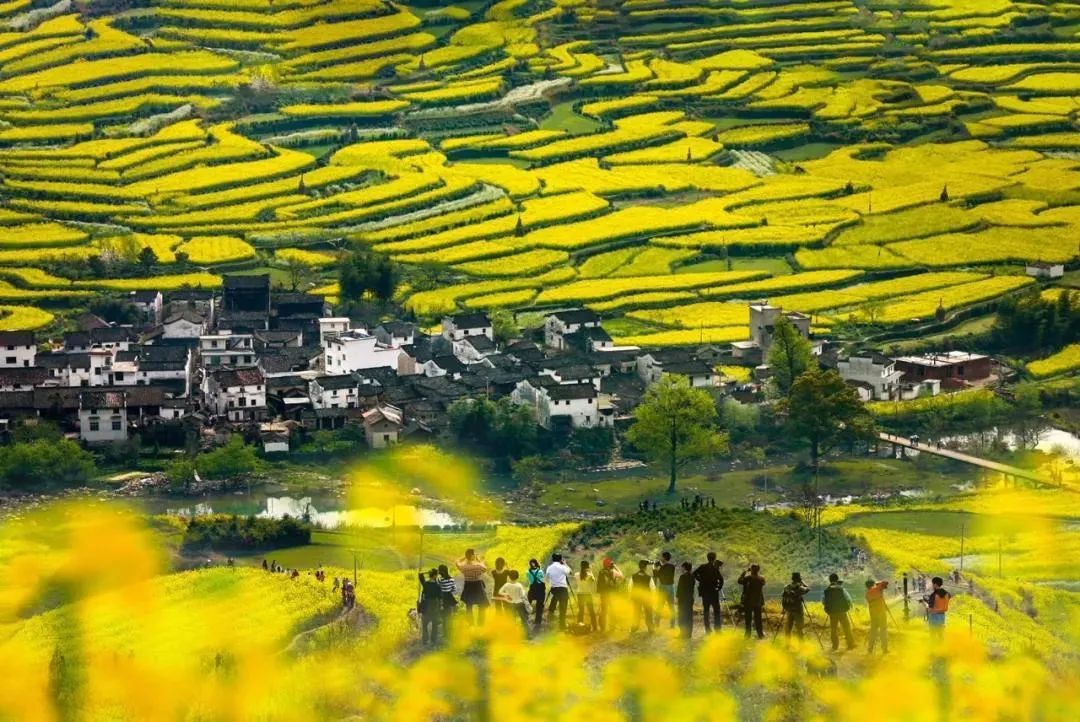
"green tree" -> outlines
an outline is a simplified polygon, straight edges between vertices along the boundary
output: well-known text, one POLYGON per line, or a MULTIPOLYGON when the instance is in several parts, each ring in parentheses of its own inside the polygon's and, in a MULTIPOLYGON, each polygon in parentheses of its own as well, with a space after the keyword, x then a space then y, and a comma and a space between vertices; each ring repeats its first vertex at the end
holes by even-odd
POLYGON ((517 324, 513 313, 505 309, 500 309, 491 312, 490 317, 493 327, 494 340, 501 345, 509 342, 520 334, 520 330, 517 324))
POLYGON ((158 262, 158 256, 150 246, 144 246, 138 255, 138 263, 144 275, 149 275, 153 268, 158 262))
POLYGON ((784 316, 780 316, 775 323, 771 344, 769 348, 767 362, 771 369, 773 386, 780 395, 788 396, 795 380, 813 364, 812 350, 808 340, 803 337, 796 326, 784 316))
POLYGON ((628 440, 650 457, 665 464, 669 473, 668 493, 675 493, 679 468, 692 459, 728 452, 728 436, 717 429, 717 411, 712 397, 704 390, 691 388, 687 380, 681 377, 666 376, 649 388, 635 413, 635 421, 627 435, 628 440))
POLYGON ((258 467, 259 461, 254 447, 247 445, 239 435, 233 435, 225 445, 202 455, 196 460, 196 466, 201 476, 209 479, 224 480, 255 471, 258 467))
POLYGON ((184 457, 173 461, 166 467, 165 474, 171 487, 176 490, 189 491, 196 477, 196 465, 191 459, 184 457))
POLYGON ((94 457, 72 440, 42 437, 27 443, 16 443, 0 448, 0 484, 11 486, 26 486, 46 483, 66 485, 84 483, 95 474, 94 457))
POLYGON ((809 443, 813 471, 816 479, 819 468, 820 458, 837 445, 873 438, 875 430, 873 420, 854 389, 846 384, 836 371, 811 368, 797 377, 781 410, 786 414, 789 432, 809 443))

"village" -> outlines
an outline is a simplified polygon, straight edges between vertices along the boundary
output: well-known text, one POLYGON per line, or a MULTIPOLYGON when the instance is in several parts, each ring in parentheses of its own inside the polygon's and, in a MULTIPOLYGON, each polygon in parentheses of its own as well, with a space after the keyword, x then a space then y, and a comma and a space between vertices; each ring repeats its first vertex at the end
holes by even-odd
POLYGON ((111 325, 90 313, 80 317, 80 329, 57 339, 37 338, 33 332, 0 332, 0 423, 4 434, 24 419, 47 419, 88 446, 115 444, 146 433, 160 443, 181 445, 188 430, 194 429, 204 447, 223 442, 234 431, 258 437, 265 453, 287 453, 298 430, 331 430, 358 423, 370 448, 381 448, 410 438, 429 439, 445 430, 450 405, 465 398, 505 398, 530 407, 538 425, 549 430, 609 428, 630 417, 648 386, 666 375, 684 378, 692 388, 712 389, 746 404, 761 400, 770 369, 766 363, 776 321, 783 316, 808 341, 822 366, 835 369, 864 401, 899 401, 982 385, 995 376, 996 368, 989 356, 955 350, 892 358, 874 350, 842 354, 825 339, 811 337, 810 317, 757 301, 751 303, 747 339, 722 347, 712 345, 659 349, 615 345, 596 312, 579 308, 549 311, 533 334, 497 345, 491 318, 486 313, 462 313, 444 317, 439 334, 428 334, 409 321, 388 320, 369 328, 332 315, 322 296, 272 291, 269 276, 227 275, 220 290, 137 291, 126 299, 146 321, 140 325, 111 325), (745 369, 739 379, 724 370, 745 369))

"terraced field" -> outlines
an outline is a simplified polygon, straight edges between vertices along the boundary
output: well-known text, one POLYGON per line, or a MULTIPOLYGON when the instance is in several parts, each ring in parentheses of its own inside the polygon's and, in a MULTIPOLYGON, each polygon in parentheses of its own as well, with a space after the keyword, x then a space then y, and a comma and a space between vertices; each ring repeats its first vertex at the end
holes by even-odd
POLYGON ((226 269, 303 266, 319 277, 313 285, 337 300, 333 266, 342 248, 374 248, 419 275, 441 266, 439 287, 408 283, 402 303, 425 322, 454 309, 541 308, 581 304, 635 320, 624 342, 670 344, 741 339, 745 300, 766 298, 812 315, 819 328, 850 321, 893 328, 987 304, 1032 284, 1021 268, 1026 261, 1074 262, 1080 249, 1080 85, 1076 9, 1067 3, 956 0, 784 2, 701 0, 542 0, 399 5, 379 0, 160 0, 90 3, 0 2, 0 275, 5 279, 0 327, 46 327, 78 309, 90 294, 146 286, 214 285, 226 269), (135 257, 152 248, 159 282, 141 281, 112 261, 135 257), (794 273, 742 272, 747 257, 794 273))

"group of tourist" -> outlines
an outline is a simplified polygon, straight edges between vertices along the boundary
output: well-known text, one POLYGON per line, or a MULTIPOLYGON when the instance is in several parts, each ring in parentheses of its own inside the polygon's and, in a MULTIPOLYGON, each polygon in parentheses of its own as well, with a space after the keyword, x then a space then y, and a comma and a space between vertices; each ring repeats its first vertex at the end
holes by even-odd
MULTIPOLYGON (((712 551, 698 567, 686 560, 677 567, 670 552, 664 551, 657 560, 640 560, 628 579, 612 558, 604 558, 598 571, 586 559, 580 562, 576 571, 556 552, 546 567, 531 558, 524 574, 508 566, 504 557, 497 558, 491 568, 470 548, 455 565, 463 581, 459 589, 446 564, 419 575, 420 593, 417 607, 423 644, 435 644, 447 634, 457 609, 464 606, 464 620, 471 625, 483 625, 488 606, 519 620, 527 636, 533 636, 543 627, 546 613, 548 625, 582 635, 615 627, 614 600, 617 594, 627 595, 632 612, 630 631, 635 634, 643 626, 651 634, 666 616, 671 628, 678 628, 687 640, 693 636, 695 602, 700 598, 706 634, 720 629, 723 621, 724 584, 723 564, 712 551), (576 623, 567 625, 567 616, 571 601, 576 609, 576 623), (486 577, 492 580, 492 595, 487 594, 486 577)), ((745 636, 764 638, 765 579, 758 564, 754 564, 741 571, 736 580, 741 592, 737 610, 742 613, 745 636)), ((853 600, 838 575, 834 573, 820 596, 830 625, 832 651, 839 651, 841 633, 849 651, 855 647, 850 616, 853 600)), ((781 593, 782 616, 775 631, 802 638, 809 615, 805 600, 811 589, 796 571, 781 593)), ((889 612, 885 598, 889 582, 866 579, 865 599, 870 613, 869 653, 879 646, 883 654, 888 651, 887 623, 889 612)), ((931 593, 923 598, 932 632, 942 631, 951 596, 940 577, 933 577, 931 593)))

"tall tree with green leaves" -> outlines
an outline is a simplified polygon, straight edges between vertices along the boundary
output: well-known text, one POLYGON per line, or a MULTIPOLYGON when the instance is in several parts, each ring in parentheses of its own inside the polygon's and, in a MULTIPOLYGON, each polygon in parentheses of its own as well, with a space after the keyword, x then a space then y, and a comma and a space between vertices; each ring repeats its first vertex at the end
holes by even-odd
POLYGON ((718 417, 714 401, 708 392, 690 387, 688 381, 683 377, 665 376, 650 388, 635 413, 635 421, 627 436, 628 440, 654 460, 665 464, 669 473, 668 493, 675 493, 679 469, 692 459, 726 453, 729 447, 728 435, 720 431, 717 425, 718 417))
POLYGON ((786 317, 781 315, 776 321, 768 354, 767 361, 772 373, 772 383, 778 394, 785 397, 789 395, 795 380, 814 364, 810 343, 786 317))
POLYGON ((873 438, 875 431, 873 419, 853 388, 847 385, 836 371, 811 368, 797 377, 791 387, 790 394, 781 406, 786 417, 788 430, 797 437, 806 441, 810 447, 811 463, 816 478, 821 457, 840 444, 873 438))

